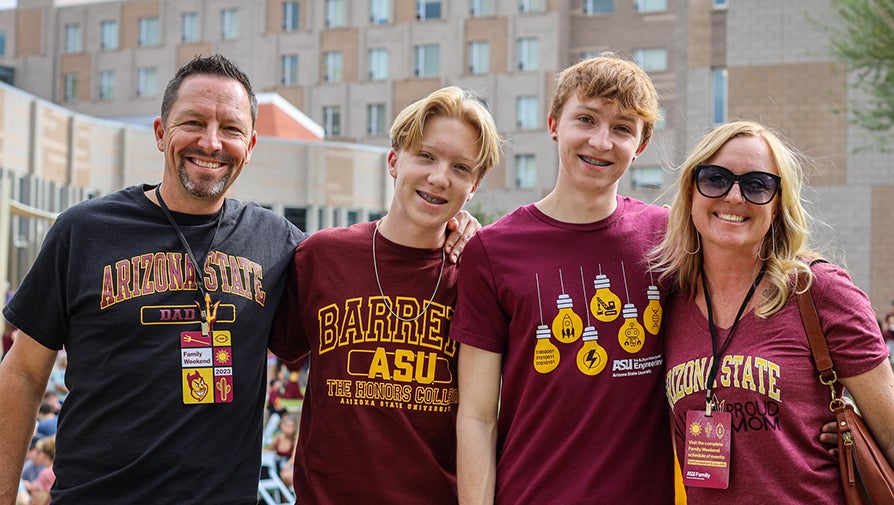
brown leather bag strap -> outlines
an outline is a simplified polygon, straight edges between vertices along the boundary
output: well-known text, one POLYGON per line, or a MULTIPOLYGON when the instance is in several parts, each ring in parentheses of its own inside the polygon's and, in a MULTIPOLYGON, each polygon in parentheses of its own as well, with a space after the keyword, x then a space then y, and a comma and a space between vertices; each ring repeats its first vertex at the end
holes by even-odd
POLYGON ((807 284, 807 273, 798 273, 797 285, 799 306, 803 325, 808 336, 808 340, 816 367, 820 374, 822 384, 829 385, 837 380, 837 375, 833 368, 833 364, 825 337, 820 324, 813 298, 809 289, 804 290, 807 284))

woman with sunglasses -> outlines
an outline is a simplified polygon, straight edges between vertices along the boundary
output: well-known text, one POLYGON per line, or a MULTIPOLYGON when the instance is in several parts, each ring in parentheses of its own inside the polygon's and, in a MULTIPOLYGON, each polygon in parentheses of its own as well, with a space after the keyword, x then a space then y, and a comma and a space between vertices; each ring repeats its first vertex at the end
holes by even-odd
POLYGON ((678 192, 671 208, 667 235, 650 259, 673 291, 666 309, 674 315, 665 321, 666 393, 673 410, 675 441, 690 505, 709 503, 764 504, 843 503, 837 459, 818 441, 817 429, 831 418, 829 388, 818 381, 794 290, 797 274, 806 272, 840 382, 846 386, 890 460, 894 460, 894 375, 886 359, 888 354, 868 298, 840 267, 819 260, 808 248, 807 216, 800 200, 804 159, 769 130, 754 122, 735 122, 717 127, 697 144, 679 172, 678 192))

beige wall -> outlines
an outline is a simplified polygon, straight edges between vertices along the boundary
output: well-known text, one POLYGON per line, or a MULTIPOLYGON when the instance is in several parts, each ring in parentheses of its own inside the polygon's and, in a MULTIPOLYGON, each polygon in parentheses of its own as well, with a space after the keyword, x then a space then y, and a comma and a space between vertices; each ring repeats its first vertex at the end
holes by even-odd
POLYGON ((71 73, 77 74, 78 78, 78 100, 90 100, 92 87, 92 59, 89 53, 80 52, 80 53, 63 54, 60 58, 60 81, 57 90, 58 95, 57 99, 60 103, 64 101, 64 83, 65 75, 71 73))
MULTIPOLYGON (((871 279, 894 279, 894 185, 877 185, 872 188, 871 229, 871 279)), ((890 303, 894 298, 894 285, 889 282, 873 282, 869 294, 878 315, 882 319, 890 309, 890 303)))
POLYGON ((36 56, 41 54, 42 26, 43 10, 39 8, 22 8, 16 10, 16 28, 15 51, 16 57, 36 56))
MULTIPOLYGON (((122 2, 122 9, 121 22, 119 26, 119 33, 121 40, 121 48, 128 49, 138 47, 139 28, 139 19, 143 17, 159 17, 160 5, 158 0, 147 0, 145 1, 138 1, 122 2)), ((164 33, 164 27, 160 27, 160 33, 164 33)))
POLYGON ((729 69, 729 119, 753 119, 782 130, 792 144, 815 159, 821 168, 813 173, 809 183, 813 185, 839 185, 847 183, 847 94, 844 67, 840 64, 819 62, 799 64, 735 67, 729 69))
POLYGON ((358 75, 359 63, 358 46, 359 34, 357 30, 352 28, 335 28, 321 31, 320 66, 320 76, 325 75, 325 53, 330 52, 341 52, 342 56, 343 81, 358 81, 358 75))

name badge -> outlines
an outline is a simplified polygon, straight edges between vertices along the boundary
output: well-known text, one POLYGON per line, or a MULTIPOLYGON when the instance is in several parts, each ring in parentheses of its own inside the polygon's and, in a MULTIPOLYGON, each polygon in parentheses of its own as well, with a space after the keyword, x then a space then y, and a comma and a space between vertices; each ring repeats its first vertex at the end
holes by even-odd
POLYGON ((713 412, 711 416, 707 416, 704 410, 692 410, 687 412, 685 441, 683 457, 683 483, 687 486, 721 489, 727 489, 729 484, 731 443, 731 414, 727 412, 713 412))

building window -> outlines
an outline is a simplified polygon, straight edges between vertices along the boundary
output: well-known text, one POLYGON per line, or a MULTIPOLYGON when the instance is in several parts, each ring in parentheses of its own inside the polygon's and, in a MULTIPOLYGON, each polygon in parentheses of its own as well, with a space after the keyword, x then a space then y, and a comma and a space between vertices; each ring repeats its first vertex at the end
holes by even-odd
POLYGON ((368 53, 369 62, 368 73, 370 80, 383 80, 387 79, 388 69, 388 54, 386 49, 382 48, 377 48, 373 49, 370 49, 368 53))
POLYGON ((537 96, 521 96, 517 98, 517 127, 521 129, 535 129, 539 127, 539 102, 537 96))
POLYGON ((283 30, 287 32, 294 31, 299 29, 299 2, 295 1, 288 1, 283 3, 283 30))
POLYGON ((494 14, 492 3, 492 0, 470 0, 470 15, 474 17, 490 16, 494 14))
POLYGON ((327 136, 338 136, 341 134, 340 113, 340 107, 336 106, 325 106, 323 109, 323 120, 324 134, 327 136))
POLYGON ((367 133, 370 135, 382 135, 386 133, 386 125, 385 104, 367 104, 367 133))
POLYGON ((99 76, 100 80, 99 87, 99 100, 113 100, 115 92, 115 73, 111 70, 105 70, 100 72, 99 76))
POLYGON ((583 13, 586 15, 594 15, 614 12, 614 0, 583 0, 583 13))
POLYGON ((724 9, 728 8, 728 4, 729 4, 728 0, 713 0, 713 8, 718 9, 724 9))
POLYGON ((644 167, 631 167, 631 180, 633 188, 650 189, 659 189, 663 187, 664 183, 664 172, 662 168, 657 166, 646 166, 644 167))
POLYGON ((416 18, 420 20, 435 19, 441 18, 441 0, 417 0, 416 4, 417 12, 416 18))
POLYGON ((307 230, 307 209, 302 207, 284 207, 284 217, 290 222, 302 230, 307 230))
POLYGON ((537 70, 539 66, 538 60, 539 46, 539 42, 537 38, 522 38, 518 40, 518 69, 522 71, 530 71, 537 70))
POLYGON ((182 42, 187 43, 197 42, 200 40, 199 21, 199 15, 195 12, 182 13, 181 21, 182 25, 181 30, 181 38, 182 42))
POLYGON ((65 53, 75 53, 81 51, 81 32, 79 24, 67 24, 65 27, 65 53))
POLYGON ((78 97, 78 73, 67 73, 63 75, 64 83, 63 97, 64 101, 69 102, 76 100, 78 97))
POLYGON ((667 10, 667 0, 634 0, 634 6, 638 12, 644 13, 649 12, 662 12, 667 10))
MULTIPOLYGON (((327 221, 327 217, 331 217, 332 213, 327 211, 326 207, 319 207, 317 214, 317 224, 319 229, 325 228, 327 221)), ((307 228, 302 228, 303 230, 307 228)))
POLYGON ((346 25, 345 16, 345 7, 344 0, 325 0, 325 26, 330 27, 342 27, 346 25))
POLYGON ((105 50, 112 50, 117 49, 119 45, 118 24, 116 20, 107 20, 101 22, 101 48, 105 50))
POLYGON ((420 45, 416 46, 415 51, 416 56, 415 73, 416 77, 430 77, 439 75, 440 69, 439 45, 434 44, 432 45, 420 45))
POLYGON ((339 51, 324 52, 324 80, 328 82, 339 82, 343 80, 343 54, 339 51))
POLYGON ((137 69, 137 96, 144 97, 156 96, 158 91, 157 82, 157 69, 154 67, 143 67, 137 69))
POLYGON ((531 154, 515 155, 515 184, 518 189, 530 189, 536 187, 537 179, 535 160, 535 156, 531 154))
POLYGON ((293 54, 294 55, 281 55, 281 84, 286 85, 293 85, 298 83, 298 56, 293 54))
POLYGON ((715 125, 721 124, 727 122, 727 92, 728 76, 726 67, 722 67, 712 69, 712 83, 713 117, 713 121, 715 125))
POLYGON ((647 72, 662 72, 668 70, 667 49, 663 48, 651 48, 647 49, 635 49, 633 52, 633 59, 641 68, 647 72))
POLYGON ((239 34, 239 10, 234 8, 232 9, 224 9, 222 12, 222 38, 225 40, 238 38, 239 34))
POLYGON ((489 72, 489 41, 475 41, 469 43, 469 52, 468 56, 469 60, 469 72, 472 74, 481 74, 489 72))
POLYGON ((6 54, 6 33, 2 31, 0 31, 0 56, 5 56, 6 54))
POLYGON ((374 24, 383 24, 388 23, 390 15, 389 8, 389 0, 370 0, 369 6, 370 12, 370 22, 374 24))
POLYGON ((138 46, 154 46, 160 44, 159 18, 155 17, 143 17, 138 19, 138 46))
POLYGON ((544 0, 519 0, 519 11, 523 13, 540 12, 544 12, 544 0))

